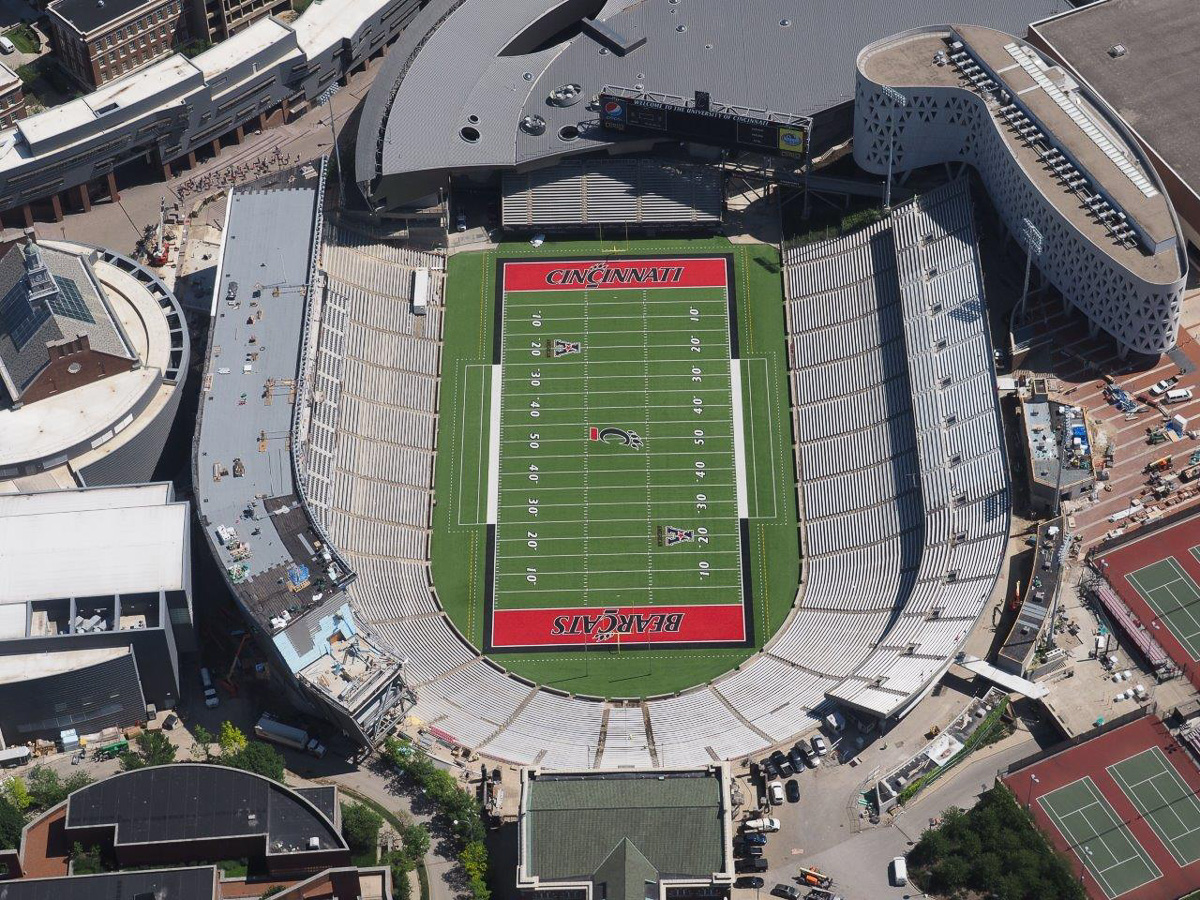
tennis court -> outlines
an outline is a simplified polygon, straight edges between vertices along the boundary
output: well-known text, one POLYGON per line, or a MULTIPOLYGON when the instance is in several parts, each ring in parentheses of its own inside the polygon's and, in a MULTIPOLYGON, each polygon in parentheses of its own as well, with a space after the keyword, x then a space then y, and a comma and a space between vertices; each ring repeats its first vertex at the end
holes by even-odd
POLYGON ((1200 859, 1200 801, 1159 747, 1152 747, 1138 754, 1109 766, 1109 773, 1157 835, 1180 866, 1186 866, 1200 859))
POLYGON ((1200 661, 1200 587, 1174 556, 1168 556, 1126 575, 1128 581, 1155 614, 1159 622, 1171 632, 1194 661, 1200 661))
POLYGON ((1121 896, 1161 877, 1162 873, 1146 850, 1119 817, 1089 775, 1038 797, 1038 803, 1110 900, 1121 896))

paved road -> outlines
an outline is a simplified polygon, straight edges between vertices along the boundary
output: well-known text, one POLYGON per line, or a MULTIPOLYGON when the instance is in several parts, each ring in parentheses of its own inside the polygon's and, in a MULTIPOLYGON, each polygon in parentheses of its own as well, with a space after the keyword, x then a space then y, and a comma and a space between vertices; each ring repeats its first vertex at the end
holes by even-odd
MULTIPOLYGON (((1024 732, 1019 732, 1022 739, 1015 739, 986 755, 967 763, 946 777, 899 816, 893 824, 869 828, 837 845, 805 859, 805 864, 814 865, 834 876, 837 882, 836 889, 846 900, 888 900, 923 896, 918 889, 893 887, 888 884, 888 864, 894 857, 905 854, 918 839, 931 818, 939 817, 950 806, 969 808, 974 805, 980 793, 993 786, 996 771, 1038 750, 1038 744, 1024 732)), ((779 881, 791 881, 792 872, 782 870, 771 874, 779 881)))
POLYGON ((443 843, 432 824, 432 807, 419 796, 413 797, 397 792, 384 774, 374 771, 367 764, 363 768, 329 776, 326 780, 355 791, 396 812, 430 828, 432 838, 430 849, 424 859, 429 878, 430 900, 455 900, 459 893, 451 882, 458 870, 457 862, 439 853, 439 848, 443 843))

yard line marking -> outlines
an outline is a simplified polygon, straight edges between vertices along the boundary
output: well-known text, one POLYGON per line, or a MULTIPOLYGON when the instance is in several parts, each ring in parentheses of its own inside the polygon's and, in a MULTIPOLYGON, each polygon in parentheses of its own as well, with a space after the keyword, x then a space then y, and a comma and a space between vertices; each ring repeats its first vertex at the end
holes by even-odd
POLYGON ((746 477, 746 460, 744 418, 742 399, 742 368, 740 359, 733 359, 731 363, 730 393, 732 400, 731 414, 733 419, 734 439, 733 451, 735 478, 735 494, 737 502, 737 515, 739 519, 748 518, 748 511, 746 477))
POLYGON ((489 431, 487 514, 486 523, 492 525, 496 524, 498 517, 500 465, 500 454, 501 400, 502 366, 498 364, 491 367, 491 401, 489 431))

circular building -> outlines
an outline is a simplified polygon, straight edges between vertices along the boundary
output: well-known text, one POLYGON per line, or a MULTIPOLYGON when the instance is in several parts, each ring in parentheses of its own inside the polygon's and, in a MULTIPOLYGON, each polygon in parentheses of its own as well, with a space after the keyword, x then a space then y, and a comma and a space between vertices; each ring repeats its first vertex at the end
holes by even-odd
POLYGON ((0 243, 0 428, 0 482, 18 490, 141 482, 151 479, 177 410, 187 369, 190 341, 180 305, 166 285, 149 270, 121 254, 77 243, 34 240, 30 235, 0 243))

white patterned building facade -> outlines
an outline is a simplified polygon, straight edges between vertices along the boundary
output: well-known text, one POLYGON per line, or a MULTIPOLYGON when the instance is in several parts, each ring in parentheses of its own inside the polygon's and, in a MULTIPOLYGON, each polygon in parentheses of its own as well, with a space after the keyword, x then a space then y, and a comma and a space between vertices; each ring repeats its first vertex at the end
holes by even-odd
POLYGON ((886 175, 890 162, 895 175, 928 166, 963 163, 975 168, 1000 217, 1022 246, 1039 243, 1024 221, 1031 223, 1041 237, 1041 251, 1033 262, 1064 299, 1087 317, 1092 332, 1105 331, 1116 340, 1121 351, 1159 355, 1176 345, 1188 262, 1178 221, 1153 169, 1121 123, 1101 100, 1021 40, 984 27, 938 26, 903 33, 867 46, 858 56, 853 155, 860 168, 886 175))

